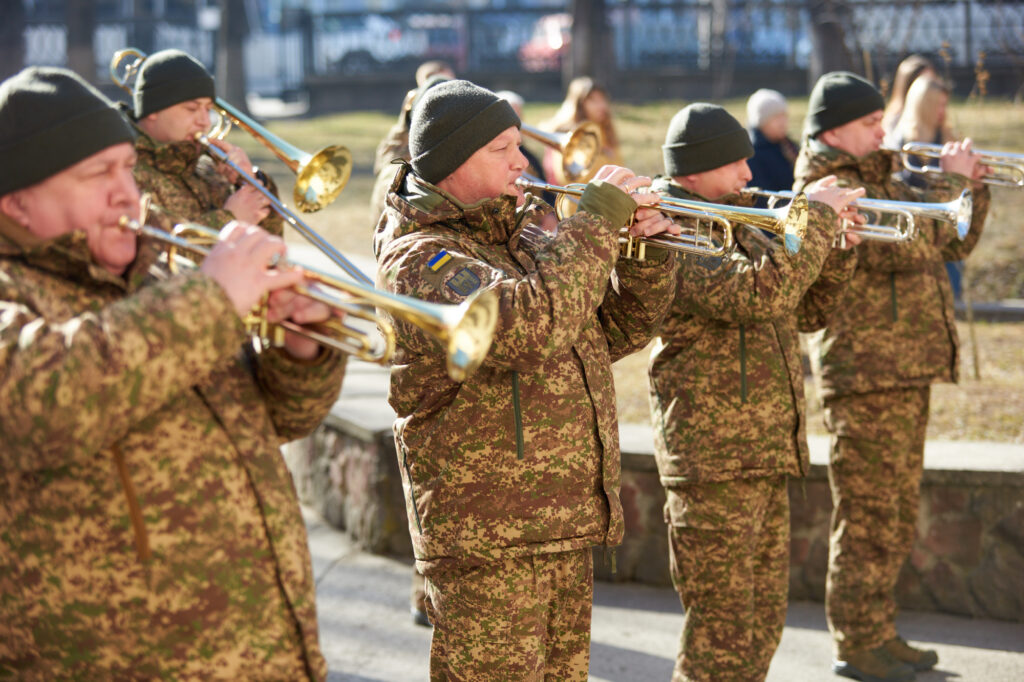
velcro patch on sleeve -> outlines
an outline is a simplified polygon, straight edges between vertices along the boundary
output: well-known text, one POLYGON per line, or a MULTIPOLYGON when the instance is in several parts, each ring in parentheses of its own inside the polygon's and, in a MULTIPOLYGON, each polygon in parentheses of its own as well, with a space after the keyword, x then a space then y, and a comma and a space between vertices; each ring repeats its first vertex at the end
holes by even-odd
POLYGON ((481 284, 481 278, 468 267, 461 267, 446 283, 445 285, 461 296, 468 296, 478 289, 481 284))

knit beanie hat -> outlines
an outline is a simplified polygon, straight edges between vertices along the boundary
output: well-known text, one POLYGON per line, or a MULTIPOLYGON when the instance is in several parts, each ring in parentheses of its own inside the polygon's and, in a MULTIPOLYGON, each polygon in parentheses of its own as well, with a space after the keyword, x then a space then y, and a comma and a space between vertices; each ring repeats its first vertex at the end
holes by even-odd
POLYGON ((749 98, 746 106, 748 127, 759 128, 762 124, 776 116, 787 111, 787 104, 784 96, 776 90, 761 88, 754 92, 749 98))
POLYGON ((412 110, 409 144, 412 167, 418 176, 433 185, 446 178, 478 150, 509 127, 521 127, 521 122, 508 102, 497 97, 493 92, 464 80, 447 80, 428 89, 412 110))
POLYGON ((144 61, 135 82, 133 94, 134 108, 134 119, 139 120, 148 115, 185 101, 206 97, 213 99, 216 95, 213 78, 202 64, 192 56, 182 51, 174 49, 167 49, 149 55, 144 61))
POLYGON ((0 169, 0 196, 36 184, 94 154, 116 144, 134 141, 132 128, 109 100, 75 73, 67 69, 51 67, 28 67, 0 84, 0 169))
POLYGON ((884 108, 884 98, 875 86, 860 76, 849 72, 836 71, 822 75, 812 90, 808 104, 808 112, 804 129, 804 135, 813 138, 822 132, 835 128, 884 108))
POLYGON ((747 132, 739 122, 721 106, 705 103, 695 103, 683 108, 672 118, 666 136, 665 144, 662 146, 666 175, 672 177, 683 176, 711 170, 753 156, 754 151, 747 132))

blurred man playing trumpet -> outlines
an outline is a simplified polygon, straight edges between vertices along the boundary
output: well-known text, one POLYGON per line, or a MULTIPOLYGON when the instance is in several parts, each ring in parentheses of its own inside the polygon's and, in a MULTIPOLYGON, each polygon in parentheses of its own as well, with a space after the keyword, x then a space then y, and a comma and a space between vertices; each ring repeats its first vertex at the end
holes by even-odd
POLYGON ((314 588, 305 530, 291 479, 277 448, 315 428, 336 398, 344 371, 344 356, 289 333, 283 348, 260 351, 251 343, 240 318, 267 294, 270 319, 306 324, 327 319, 327 307, 288 291, 302 280, 302 272, 268 267, 285 250, 281 240, 252 225, 231 222, 200 267, 171 276, 153 245, 118 227, 121 218, 144 219, 132 170, 136 157, 130 128, 110 102, 70 71, 30 67, 0 85, 0 263, 0 460, 0 676, 33 679, 325 679, 327 669, 318 644, 314 588))
MULTIPOLYGON (((809 228, 797 254, 790 255, 758 230, 735 227, 736 250, 724 257, 681 255, 675 297, 652 354, 649 373, 656 460, 667 497, 671 575, 686 613, 673 681, 763 681, 785 624, 788 588, 789 528, 788 477, 804 477, 809 465, 805 431, 803 381, 798 332, 821 328, 824 316, 836 305, 855 268, 854 253, 832 248, 841 225, 837 215, 855 218, 847 205, 864 192, 837 188, 834 177, 809 189, 809 228)), ((754 154, 748 135, 740 123, 720 106, 700 103, 687 106, 672 118, 663 148, 665 172, 651 188, 670 197, 738 206, 752 206, 753 200, 739 194, 752 176, 746 160, 754 154)))
MULTIPOLYGON (((154 53, 145 59, 134 82, 131 115, 141 133, 135 143, 138 159, 135 169, 135 178, 141 190, 150 194, 155 202, 176 222, 194 222, 218 229, 233 220, 257 224, 279 237, 283 231, 281 216, 271 210, 269 200, 257 189, 239 178, 234 170, 210 157, 196 139, 196 134, 208 132, 211 123, 210 111, 215 95, 214 80, 199 61, 180 50, 169 49, 154 53)), ((244 150, 223 140, 209 141, 227 153, 231 162, 252 175, 257 173, 244 150)), ((268 176, 259 172, 259 177, 272 185, 268 176)))
MULTIPOLYGON (((826 424, 833 435, 829 472, 834 506, 825 606, 834 643, 834 672, 858 680, 912 681, 916 671, 931 669, 938 660, 935 651, 912 648, 896 632, 894 590, 899 572, 914 543, 931 383, 958 379, 958 345, 952 294, 943 262, 965 258, 979 240, 990 201, 988 189, 975 182, 971 228, 962 242, 953 226, 919 218, 916 237, 897 244, 868 240, 857 246, 858 264, 843 304, 832 314, 819 344, 812 344, 812 364, 820 364, 826 424)), ((841 184, 866 187, 868 198, 911 201, 952 199, 984 172, 968 142, 947 144, 940 161, 945 173, 936 177, 930 193, 921 195, 894 175, 893 154, 881 149, 884 100, 874 85, 851 73, 835 72, 822 76, 811 93, 794 188, 798 190, 824 175, 837 175, 841 184)))
POLYGON ((646 346, 671 300, 675 259, 655 248, 645 262, 619 259, 619 228, 636 213, 636 235, 679 230, 657 211, 637 207, 658 197, 633 193, 650 182, 621 167, 605 166, 584 192, 577 215, 559 222, 549 206, 524 195, 515 182, 528 163, 520 152, 520 121, 506 100, 465 80, 443 82, 427 91, 411 114, 410 161, 396 176, 375 241, 380 287, 436 302, 458 303, 484 288, 494 288, 500 297, 498 326, 489 356, 477 373, 461 384, 448 380, 443 349, 415 329, 397 321, 398 348, 391 376, 389 400, 398 415, 395 432, 417 567, 427 576, 428 612, 434 625, 430 669, 431 680, 531 679, 586 680, 588 675, 592 579, 592 547, 618 545, 624 530, 619 496, 620 462, 611 361, 646 346))

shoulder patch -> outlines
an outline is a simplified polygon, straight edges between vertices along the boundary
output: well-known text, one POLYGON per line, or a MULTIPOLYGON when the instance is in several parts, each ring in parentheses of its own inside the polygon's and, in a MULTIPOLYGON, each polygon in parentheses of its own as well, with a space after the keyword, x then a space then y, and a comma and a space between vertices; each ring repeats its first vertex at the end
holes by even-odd
POLYGON ((450 254, 443 248, 428 261, 428 266, 431 271, 436 273, 442 269, 452 258, 450 254))
POLYGON ((481 284, 480 277, 467 267, 463 267, 452 276, 446 283, 447 286, 461 296, 467 296, 471 294, 479 288, 481 284))

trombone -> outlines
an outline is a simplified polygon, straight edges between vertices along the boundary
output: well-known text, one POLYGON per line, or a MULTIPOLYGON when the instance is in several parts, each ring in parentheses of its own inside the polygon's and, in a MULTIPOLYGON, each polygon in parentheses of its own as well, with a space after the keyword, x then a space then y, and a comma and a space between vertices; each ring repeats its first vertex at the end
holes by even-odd
MULTIPOLYGON (((619 239, 623 256, 640 259, 644 258, 644 246, 648 244, 670 250, 697 254, 704 256, 722 257, 731 252, 735 245, 734 232, 736 224, 762 229, 780 238, 788 253, 793 254, 798 252, 807 229, 808 203, 805 195, 799 193, 786 206, 766 209, 732 206, 692 200, 664 197, 653 208, 667 214, 694 219, 694 224, 684 226, 684 232, 678 235, 665 234, 641 237, 630 236, 625 229, 619 239)), ((559 218, 564 218, 575 212, 576 198, 581 197, 586 186, 578 183, 565 186, 552 185, 523 175, 517 183, 526 189, 557 194, 556 209, 559 218)))
MULTIPOLYGON (((330 204, 341 192, 349 180, 352 169, 352 156, 347 148, 337 145, 328 146, 314 154, 310 154, 286 142, 222 99, 215 98, 213 104, 218 119, 206 136, 210 139, 222 139, 230 130, 233 124, 244 130, 266 147, 297 175, 293 193, 293 202, 303 213, 315 212, 330 204)), ((115 84, 132 94, 134 81, 148 55, 135 48, 125 48, 114 53, 110 65, 110 75, 115 84)))
MULTIPOLYGON (((980 156, 980 162, 992 171, 982 177, 982 182, 989 185, 1020 188, 1024 187, 1024 154, 996 151, 974 150, 974 153, 980 156)), ((924 162, 919 164, 914 157, 936 160, 940 159, 943 145, 917 142, 907 142, 899 148, 883 147, 885 149, 899 155, 903 166, 909 171, 917 173, 942 172, 941 167, 924 162)))
MULTIPOLYGON (((930 219, 953 224, 956 228, 959 239, 964 240, 968 234, 972 217, 973 203, 971 189, 965 189, 957 199, 943 203, 909 202, 885 199, 859 198, 849 204, 869 219, 864 225, 846 224, 844 231, 858 235, 864 239, 893 243, 909 241, 915 237, 918 231, 915 219, 930 219), (881 225, 884 215, 895 216, 895 225, 881 225)), ((745 188, 744 193, 768 198, 770 208, 780 201, 790 200, 796 194, 791 191, 770 191, 757 188, 745 188)))
MULTIPOLYGON (((283 338, 282 330, 294 332, 324 345, 358 357, 364 361, 382 364, 389 362, 395 351, 395 333, 392 326, 374 307, 401 321, 414 325, 442 343, 445 349, 447 370, 453 381, 462 382, 480 366, 490 348, 498 319, 498 297, 493 289, 481 290, 458 305, 437 304, 382 291, 364 283, 347 281, 303 265, 285 261, 282 265, 299 267, 307 280, 348 295, 348 299, 302 284, 293 288, 295 292, 323 303, 332 309, 377 325, 381 338, 374 339, 368 334, 333 319, 317 325, 301 326, 287 320, 270 325, 263 305, 253 310, 243 320, 248 330, 269 345, 281 345, 283 338)), ((220 237, 217 231, 202 225, 188 223, 177 225, 170 233, 123 216, 118 224, 123 228, 159 242, 166 248, 169 267, 175 272, 182 259, 176 258, 179 250, 204 258, 220 237)))
POLYGON ((521 131, 524 136, 534 139, 560 152, 561 156, 561 172, 566 182, 585 182, 596 174, 600 157, 604 144, 603 134, 599 125, 591 121, 583 121, 571 131, 560 133, 551 133, 522 123, 521 131))

